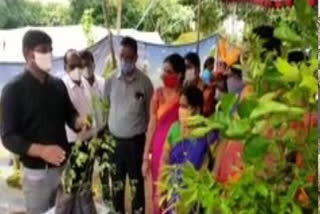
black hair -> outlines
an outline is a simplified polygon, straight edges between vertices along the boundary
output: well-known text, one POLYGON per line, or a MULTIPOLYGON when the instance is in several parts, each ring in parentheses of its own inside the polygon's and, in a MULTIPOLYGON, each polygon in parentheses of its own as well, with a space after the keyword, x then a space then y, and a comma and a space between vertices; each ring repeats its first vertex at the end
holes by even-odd
MULTIPOLYGON (((278 39, 274 37, 274 27, 266 25, 261 25, 263 26, 256 27, 253 31, 259 38, 265 40, 265 41, 263 44, 263 48, 267 49, 265 50, 268 51, 276 51, 278 55, 281 55, 281 40, 278 39)), ((262 57, 263 58, 265 56, 262 56, 262 57)), ((265 55, 264 53, 262 54, 265 55)))
POLYGON ((48 44, 50 45, 52 44, 52 40, 50 36, 46 33, 42 31, 38 30, 28 30, 24 35, 22 43, 23 43, 23 49, 33 49, 38 45, 44 44, 48 44))
POLYGON ((214 67, 215 61, 214 57, 208 57, 205 62, 204 65, 204 69, 208 68, 210 65, 213 65, 214 67))
POLYGON ((198 54, 193 52, 190 52, 185 55, 185 59, 191 62, 195 67, 200 69, 200 59, 198 54))
POLYGON ((181 83, 183 83, 185 75, 185 72, 186 68, 184 59, 181 55, 177 54, 172 54, 165 58, 164 63, 169 63, 172 67, 175 73, 180 74, 182 75, 181 83))
POLYGON ((91 52, 88 50, 83 50, 85 51, 82 51, 81 50, 80 55, 83 60, 88 60, 92 62, 93 64, 94 62, 94 57, 92 53, 93 52, 91 52))
POLYGON ((65 67, 67 64, 67 59, 69 54, 73 52, 78 52, 74 49, 71 49, 67 50, 63 58, 64 64, 65 67))
POLYGON ((265 25, 261 25, 263 26, 259 26, 253 29, 253 33, 254 33, 261 39, 268 39, 273 38, 274 28, 271 26, 265 25))
POLYGON ((297 63, 301 62, 306 59, 306 58, 305 54, 301 51, 292 51, 290 52, 289 52, 288 56, 288 60, 290 63, 294 62, 292 63, 297 63))
POLYGON ((204 102, 203 94, 201 90, 196 86, 192 85, 188 85, 190 86, 185 87, 182 92, 182 95, 186 97, 188 104, 193 108, 198 108, 201 110, 201 114, 202 113, 204 102))
POLYGON ((121 46, 127 47, 132 49, 137 56, 138 53, 138 48, 137 41, 131 37, 124 37, 121 41, 121 46))
POLYGON ((232 74, 236 75, 238 78, 242 79, 242 71, 240 69, 233 67, 231 67, 231 70, 232 74))

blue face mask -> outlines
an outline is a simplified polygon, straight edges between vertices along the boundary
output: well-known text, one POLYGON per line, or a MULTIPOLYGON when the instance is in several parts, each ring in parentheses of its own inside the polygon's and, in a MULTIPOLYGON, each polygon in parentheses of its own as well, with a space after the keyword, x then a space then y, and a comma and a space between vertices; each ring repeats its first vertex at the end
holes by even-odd
POLYGON ((205 84, 209 85, 211 83, 212 77, 212 73, 207 69, 205 69, 202 74, 201 77, 201 78, 205 84))
POLYGON ((126 62, 122 62, 121 65, 121 71, 124 76, 128 76, 132 75, 133 71, 134 73, 135 68, 135 64, 126 62))

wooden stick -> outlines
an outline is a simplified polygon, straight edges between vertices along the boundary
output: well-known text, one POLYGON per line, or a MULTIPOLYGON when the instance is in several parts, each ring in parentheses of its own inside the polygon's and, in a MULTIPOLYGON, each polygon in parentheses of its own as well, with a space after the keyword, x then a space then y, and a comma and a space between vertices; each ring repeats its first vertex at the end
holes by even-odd
POLYGON ((107 1, 109 0, 102 0, 102 6, 104 17, 104 21, 105 27, 108 31, 109 37, 109 41, 111 56, 112 56, 113 68, 116 68, 117 64, 116 65, 116 60, 114 48, 113 44, 112 33, 110 29, 110 28, 108 20, 108 15, 107 17, 108 12, 107 1))
POLYGON ((197 28, 197 54, 199 54, 200 44, 200 23, 201 13, 200 15, 201 11, 201 0, 198 0, 198 13, 197 28))

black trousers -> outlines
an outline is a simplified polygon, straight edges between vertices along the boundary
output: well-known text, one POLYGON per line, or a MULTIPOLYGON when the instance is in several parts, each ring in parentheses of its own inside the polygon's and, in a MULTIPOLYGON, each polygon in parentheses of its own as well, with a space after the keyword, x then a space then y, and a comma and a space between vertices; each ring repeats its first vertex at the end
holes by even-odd
POLYGON ((125 208, 124 204, 126 177, 128 174, 130 182, 132 201, 132 205, 133 213, 139 213, 144 214, 145 207, 144 186, 144 182, 141 169, 142 167, 143 156, 145 141, 145 135, 143 134, 135 137, 131 139, 123 139, 115 138, 116 141, 114 154, 113 154, 111 159, 115 169, 112 176, 113 184, 113 204, 116 212, 121 214, 125 214, 125 208))

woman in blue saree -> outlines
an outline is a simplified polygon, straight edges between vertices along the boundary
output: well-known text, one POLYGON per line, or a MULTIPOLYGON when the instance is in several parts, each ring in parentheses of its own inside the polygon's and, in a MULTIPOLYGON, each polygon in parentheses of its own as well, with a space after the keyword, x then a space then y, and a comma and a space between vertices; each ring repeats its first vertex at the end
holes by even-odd
MULTIPOLYGON (((162 159, 163 163, 162 165, 167 165, 171 166, 170 185, 174 186, 176 183, 179 187, 183 185, 181 167, 188 162, 192 164, 195 169, 198 170, 205 166, 205 161, 209 155, 210 147, 218 138, 218 133, 214 131, 205 136, 198 138, 192 138, 190 134, 191 132, 186 123, 190 116, 198 115, 202 113, 203 105, 203 94, 196 86, 189 86, 182 91, 179 103, 179 121, 173 124, 168 134, 162 159)), ((175 203, 179 200, 178 194, 174 192, 172 200, 168 204, 169 206, 175 203)), ((172 208, 166 213, 176 213, 172 208)))

